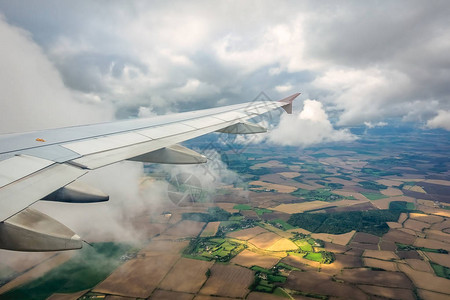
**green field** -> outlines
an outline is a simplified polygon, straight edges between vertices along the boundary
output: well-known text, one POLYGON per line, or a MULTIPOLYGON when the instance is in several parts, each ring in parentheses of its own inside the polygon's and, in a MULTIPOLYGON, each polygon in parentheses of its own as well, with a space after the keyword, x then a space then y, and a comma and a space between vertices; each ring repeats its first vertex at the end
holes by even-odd
POLYGON ((287 278, 279 274, 278 268, 272 269, 266 269, 258 266, 254 266, 251 268, 255 273, 255 278, 254 282, 250 288, 250 290, 269 293, 273 292, 277 286, 277 284, 284 283, 287 278))
POLYGON ((309 260, 314 261, 321 262, 322 258, 322 254, 321 253, 317 253, 312 252, 308 253, 303 257, 309 260))
POLYGON ((269 222, 269 223, 284 230, 288 230, 296 228, 285 221, 281 219, 276 219, 269 222))
POLYGON ((132 248, 130 245, 124 244, 109 243, 95 243, 92 247, 86 246, 79 250, 74 257, 65 263, 53 269, 41 277, 6 293, 1 295, 1 299, 45 299, 54 293, 72 293, 91 288, 103 280, 124 261, 119 259, 132 248))
POLYGON ((238 204, 233 207, 233 208, 239 210, 252 210, 252 206, 245 204, 238 204))
POLYGON ((293 241, 301 250, 305 252, 309 252, 313 251, 313 247, 312 246, 308 241, 304 239, 299 239, 301 240, 295 240, 293 241))
POLYGON ((373 190, 387 189, 387 186, 382 184, 379 184, 375 182, 371 181, 362 181, 358 183, 363 187, 363 188, 373 190))
POLYGON ((373 201, 373 200, 377 200, 381 199, 388 198, 388 196, 386 196, 380 193, 373 193, 365 192, 361 192, 362 196, 363 195, 370 200, 373 201))
POLYGON ((260 216, 264 214, 265 213, 270 213, 274 211, 264 208, 255 208, 254 210, 257 214, 258 215, 260 216))
POLYGON ((369 233, 380 236, 383 234, 388 232, 389 228, 385 222, 396 222, 401 212, 407 210, 402 210, 380 210, 358 211, 323 213, 301 213, 293 214, 287 222, 293 226, 301 228, 317 233, 321 232, 325 233, 340 234, 348 232, 352 230, 369 233))
POLYGON ((187 257, 192 258, 203 260, 214 260, 222 262, 226 262, 235 256, 240 252, 245 249, 245 246, 239 243, 233 242, 227 239, 223 238, 196 238, 191 241, 188 247, 184 250, 183 254, 187 257))
POLYGON ((436 249, 424 247, 418 247, 416 246, 399 243, 396 243, 398 250, 408 251, 415 250, 419 250, 424 252, 428 252, 439 253, 448 254, 448 251, 444 249, 436 249))
POLYGON ((340 195, 335 194, 330 191, 330 189, 325 189, 307 190, 300 188, 290 194, 292 195, 303 198, 308 201, 317 201, 315 200, 330 202, 336 201, 344 199, 344 197, 340 195))
POLYGON ((450 268, 437 264, 433 262, 430 262, 430 264, 432 267, 434 271, 437 276, 442 277, 448 279, 450 279, 450 268))

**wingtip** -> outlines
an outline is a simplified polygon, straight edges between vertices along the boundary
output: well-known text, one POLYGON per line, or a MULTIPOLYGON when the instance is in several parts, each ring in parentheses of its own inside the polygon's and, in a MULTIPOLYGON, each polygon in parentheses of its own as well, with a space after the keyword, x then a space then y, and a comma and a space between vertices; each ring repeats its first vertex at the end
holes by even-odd
POLYGON ((298 97, 301 93, 296 93, 283 99, 279 100, 279 102, 284 103, 285 103, 282 107, 288 114, 292 114, 292 103, 294 99, 298 97))
POLYGON ((288 104, 292 103, 294 99, 298 97, 301 93, 296 93, 294 94, 289 96, 278 101, 280 102, 284 102, 288 104))

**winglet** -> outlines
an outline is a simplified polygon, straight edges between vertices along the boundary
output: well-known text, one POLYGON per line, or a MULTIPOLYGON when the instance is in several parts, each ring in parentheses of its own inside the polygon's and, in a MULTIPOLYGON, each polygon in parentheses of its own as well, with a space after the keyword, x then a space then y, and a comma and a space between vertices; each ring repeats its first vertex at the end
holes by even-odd
POLYGON ((302 93, 297 93, 280 100, 278 102, 285 103, 282 107, 288 114, 292 114, 292 104, 293 100, 301 94, 302 93))

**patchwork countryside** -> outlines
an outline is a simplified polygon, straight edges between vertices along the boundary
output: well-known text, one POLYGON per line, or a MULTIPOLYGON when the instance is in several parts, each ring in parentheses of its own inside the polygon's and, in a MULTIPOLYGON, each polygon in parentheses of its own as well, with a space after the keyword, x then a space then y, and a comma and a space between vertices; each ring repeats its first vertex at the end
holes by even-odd
MULTIPOLYGON (((124 236, 119 238, 97 237, 93 231, 84 237, 92 243, 79 251, 37 254, 14 264, 5 259, 0 262, 0 299, 193 299, 198 300, 255 299, 450 299, 450 203, 449 140, 446 132, 423 135, 399 131, 374 133, 351 143, 326 145, 304 149, 249 144, 245 149, 221 149, 221 159, 228 169, 236 173, 240 181, 220 184, 211 195, 197 194, 182 203, 175 203, 168 198, 157 208, 148 209, 125 219, 144 238, 137 243, 124 236)), ((166 175, 151 164, 141 182, 168 182, 166 175)), ((206 139, 195 139, 190 146, 201 149, 210 142, 206 139)), ((177 186, 184 193, 189 192, 190 187, 177 186)))

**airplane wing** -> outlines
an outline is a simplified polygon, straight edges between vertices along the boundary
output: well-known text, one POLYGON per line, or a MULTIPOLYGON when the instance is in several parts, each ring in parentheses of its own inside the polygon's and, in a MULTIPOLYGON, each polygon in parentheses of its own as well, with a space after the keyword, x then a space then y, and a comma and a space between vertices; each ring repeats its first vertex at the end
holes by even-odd
POLYGON ((214 131, 233 134, 248 134, 266 132, 265 128, 247 121, 269 111, 282 108, 290 114, 292 110, 292 101, 300 94, 298 93, 278 101, 260 101, 209 109, 148 118, 55 129, 17 134, 0 135, 0 248, 21 251, 48 251, 78 249, 82 247, 82 242, 79 236, 62 224, 46 215, 28 207, 41 199, 66 202, 93 202, 106 201, 110 198, 95 188, 80 184, 76 180, 91 170, 124 160, 158 163, 187 164, 206 163, 206 158, 202 155, 177 144, 214 131))

